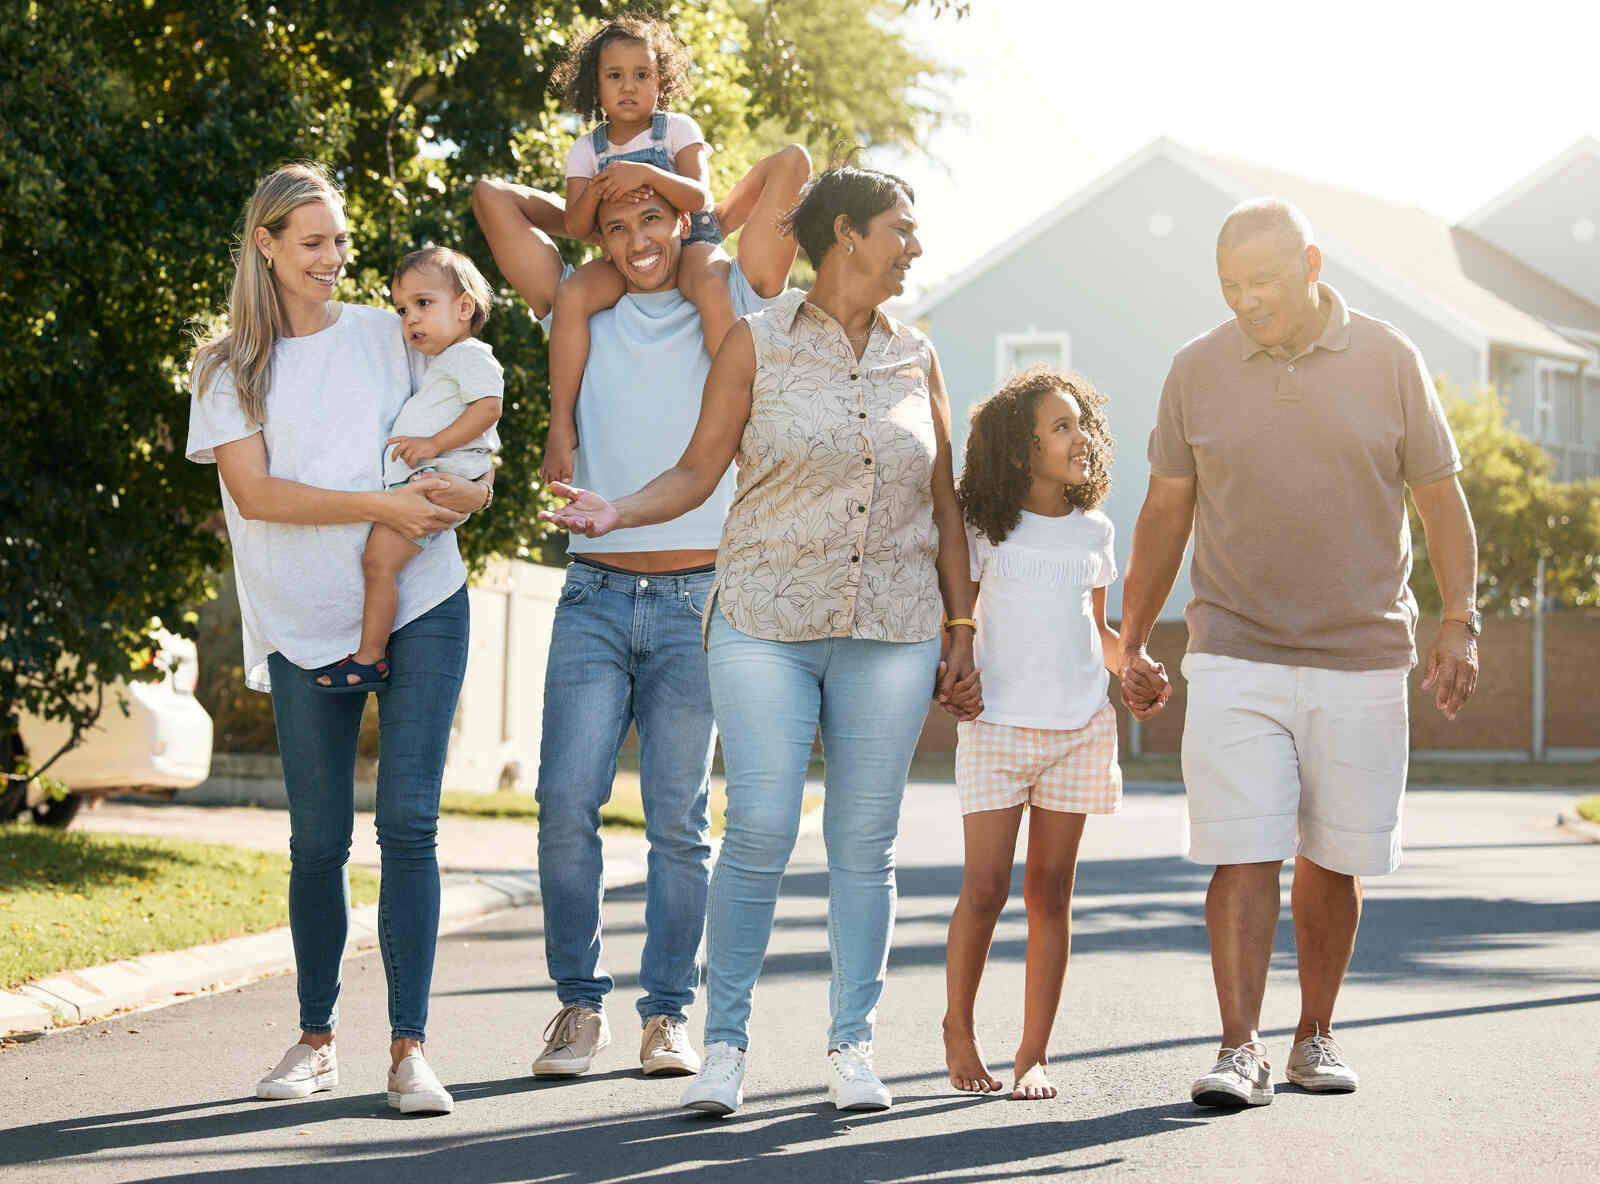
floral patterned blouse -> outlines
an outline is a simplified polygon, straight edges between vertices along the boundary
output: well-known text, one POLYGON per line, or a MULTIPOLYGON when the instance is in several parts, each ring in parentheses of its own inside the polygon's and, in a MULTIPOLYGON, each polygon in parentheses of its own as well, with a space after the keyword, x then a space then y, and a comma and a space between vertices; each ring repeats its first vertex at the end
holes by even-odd
POLYGON ((935 562, 939 539, 933 516, 932 481, 936 442, 929 389, 933 353, 925 335, 878 312, 864 355, 858 361, 841 325, 793 289, 748 318, 757 358, 751 412, 739 446, 737 488, 722 533, 713 598, 730 624, 749 636, 785 642, 841 637, 900 642, 923 641, 937 636, 943 619, 935 562))

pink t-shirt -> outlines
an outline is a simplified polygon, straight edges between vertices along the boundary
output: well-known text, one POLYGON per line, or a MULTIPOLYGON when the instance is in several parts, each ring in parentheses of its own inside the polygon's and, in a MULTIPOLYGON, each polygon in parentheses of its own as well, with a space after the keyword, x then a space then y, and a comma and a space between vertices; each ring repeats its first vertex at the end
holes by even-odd
MULTIPOLYGON (((569 153, 565 176, 589 179, 595 177, 605 162, 616 156, 649 148, 651 144, 651 128, 646 129, 623 145, 608 141, 608 150, 597 159, 592 128, 578 139, 569 153)), ((684 148, 707 141, 698 124, 689 116, 674 112, 667 112, 664 144, 670 160, 676 162, 679 152, 684 148)))

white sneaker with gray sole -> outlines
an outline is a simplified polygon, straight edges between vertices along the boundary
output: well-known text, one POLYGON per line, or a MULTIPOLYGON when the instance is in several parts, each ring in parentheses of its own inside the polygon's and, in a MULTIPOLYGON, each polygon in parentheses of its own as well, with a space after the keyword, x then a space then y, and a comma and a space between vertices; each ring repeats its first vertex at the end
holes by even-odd
POLYGON ((1213 1069, 1195 1081, 1191 1090, 1191 1098, 1196 1105, 1215 1108, 1236 1108, 1271 1104, 1274 1098, 1270 1064, 1257 1048, 1242 1045, 1235 1048, 1223 1048, 1213 1069))
POLYGON ((872 1047, 870 1042, 850 1043, 846 1042, 830 1052, 827 1057, 830 1071, 829 1096, 837 1109, 852 1111, 886 1111, 892 1104, 892 1094, 875 1074, 872 1063, 872 1047))
POLYGON ((387 1078, 387 1105, 406 1114, 418 1113, 447 1114, 453 1112, 453 1098, 439 1080, 420 1052, 412 1052, 402 1059, 398 1067, 389 1071, 387 1078))
POLYGON ((1286 1076, 1291 1083, 1311 1092, 1354 1092, 1358 1085, 1358 1076, 1346 1061, 1341 1049, 1331 1036, 1323 1035, 1320 1031, 1295 1043, 1286 1066, 1286 1076))
POLYGON ((746 1052, 722 1041, 706 1046, 704 1061, 699 1073, 684 1093, 681 1106, 719 1116, 733 1114, 743 1103, 742 1083, 747 1061, 746 1052))

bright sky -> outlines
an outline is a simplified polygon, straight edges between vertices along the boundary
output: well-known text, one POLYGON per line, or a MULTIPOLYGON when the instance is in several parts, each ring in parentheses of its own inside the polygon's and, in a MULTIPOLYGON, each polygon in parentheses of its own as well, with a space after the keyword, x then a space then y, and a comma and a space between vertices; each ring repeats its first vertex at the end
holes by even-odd
POLYGON ((907 20, 911 38, 935 58, 965 71, 945 99, 946 110, 966 116, 931 139, 932 160, 876 151, 866 162, 901 173, 915 188, 925 254, 912 271, 908 295, 935 285, 1158 136, 1422 208, 1447 219, 1461 218, 1584 136, 1600 133, 1600 4, 1593 0, 1520 0, 1512 5, 1459 5, 1436 0, 1234 1, 1226 5, 1162 0, 972 0, 972 17, 932 19, 920 9, 907 20))

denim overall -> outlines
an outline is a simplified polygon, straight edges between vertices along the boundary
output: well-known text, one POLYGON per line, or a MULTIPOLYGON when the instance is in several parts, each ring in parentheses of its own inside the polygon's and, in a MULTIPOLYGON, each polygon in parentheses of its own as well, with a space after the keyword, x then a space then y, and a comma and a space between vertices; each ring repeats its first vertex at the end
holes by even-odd
MULTIPOLYGON (((647 148, 606 156, 610 149, 606 123, 601 123, 592 134, 593 150, 602 170, 616 162, 635 162, 649 164, 670 173, 675 172, 675 167, 665 147, 667 114, 658 110, 653 113, 651 128, 651 145, 647 148)), ((685 245, 698 242, 707 242, 715 245, 723 242, 723 236, 713 212, 709 210, 690 211, 691 233, 684 241, 685 245)))

